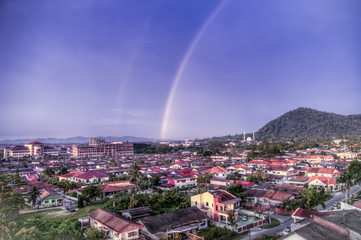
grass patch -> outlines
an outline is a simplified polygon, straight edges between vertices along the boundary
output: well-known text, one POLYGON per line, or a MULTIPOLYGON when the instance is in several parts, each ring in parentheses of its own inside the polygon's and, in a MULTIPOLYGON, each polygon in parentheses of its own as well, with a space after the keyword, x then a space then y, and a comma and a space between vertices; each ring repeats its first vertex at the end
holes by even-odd
POLYGON ((21 209, 20 210, 26 211, 30 210, 34 210, 34 208, 26 204, 21 204, 21 209))
POLYGON ((235 240, 247 235, 247 233, 243 234, 239 234, 233 231, 229 230, 224 227, 218 227, 213 225, 209 225, 207 229, 203 229, 200 231, 199 231, 197 235, 205 238, 205 240, 235 240))
MULTIPOLYGON (((35 214, 33 212, 31 213, 19 214, 19 216, 14 220, 18 223, 24 222, 26 220, 35 218, 35 214)), ((37 212, 37 217, 41 219, 49 213, 58 212, 58 211, 62 211, 62 209, 48 209, 50 210, 46 210, 37 212)))
POLYGON ((66 214, 58 216, 54 216, 50 215, 44 216, 43 219, 54 220, 71 220, 76 219, 76 220, 82 217, 88 216, 95 211, 103 206, 103 204, 101 203, 99 204, 95 204, 89 205, 79 209, 74 212, 66 212, 66 214))
POLYGON ((275 218, 271 218, 271 224, 266 225, 261 228, 268 229, 269 229, 280 225, 280 221, 279 220, 275 218))
POLYGON ((291 216, 293 214, 278 214, 276 215, 285 216, 291 216))
MULTIPOLYGON (((104 205, 102 204, 92 204, 94 205, 89 205, 74 212, 69 212, 62 209, 53 209, 41 211, 40 210, 37 214, 37 218, 44 220, 76 220, 79 218, 84 217, 89 215, 96 210, 102 207, 104 205), (56 212, 61 212, 59 211, 63 212, 63 214, 56 215, 50 214, 56 212)), ((18 223, 24 222, 26 220, 30 219, 34 219, 35 217, 34 213, 24 213, 26 214, 21 214, 14 220, 18 223)))

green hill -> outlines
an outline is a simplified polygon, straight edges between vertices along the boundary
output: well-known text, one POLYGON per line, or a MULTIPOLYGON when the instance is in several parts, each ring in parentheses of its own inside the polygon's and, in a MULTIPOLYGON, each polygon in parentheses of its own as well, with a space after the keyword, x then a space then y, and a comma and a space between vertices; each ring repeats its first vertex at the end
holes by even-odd
POLYGON ((350 115, 346 116, 333 113, 323 112, 308 108, 298 108, 285 114, 270 122, 260 129, 256 134, 257 140, 273 140, 296 139, 310 138, 315 139, 323 138, 328 139, 347 137, 361 137, 361 114, 357 115, 350 115))

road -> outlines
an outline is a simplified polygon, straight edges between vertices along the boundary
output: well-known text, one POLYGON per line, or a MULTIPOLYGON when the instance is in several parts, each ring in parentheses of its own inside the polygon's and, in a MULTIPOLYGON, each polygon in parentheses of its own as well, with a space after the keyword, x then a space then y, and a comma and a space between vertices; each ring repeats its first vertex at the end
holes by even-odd
MULTIPOLYGON (((320 204, 317 208, 318 211, 322 211, 329 210, 333 207, 333 203, 336 202, 340 202, 346 198, 345 193, 341 192, 339 192, 332 194, 333 196, 333 198, 325 202, 326 208, 327 209, 323 209, 323 208, 320 204)), ((354 186, 350 189, 351 191, 350 195, 361 190, 361 186, 359 185, 355 185, 357 186, 354 186)))
MULTIPOLYGON (((278 233, 278 234, 282 234, 283 231, 286 227, 291 225, 293 219, 291 217, 287 217, 278 215, 271 215, 271 217, 276 218, 282 223, 278 226, 270 229, 266 229, 258 228, 251 229, 251 234, 241 239, 243 240, 247 240, 251 239, 254 240, 265 235, 270 235, 278 233)), ((340 202, 346 198, 345 193, 339 192, 335 193, 333 193, 333 198, 325 202, 326 208, 325 210, 320 204, 317 208, 318 211, 322 211, 329 210, 333 207, 333 203, 336 202, 340 202)), ((350 189, 350 195, 361 190, 361 186, 360 185, 356 185, 350 189)))
POLYGON ((281 223, 279 226, 269 229, 255 228, 250 230, 251 233, 252 234, 245 237, 241 239, 243 240, 250 240, 250 239, 254 240, 263 236, 264 235, 271 235, 277 233, 281 233, 285 228, 291 224, 293 219, 289 216, 271 215, 272 218, 274 218, 278 219, 281 223))

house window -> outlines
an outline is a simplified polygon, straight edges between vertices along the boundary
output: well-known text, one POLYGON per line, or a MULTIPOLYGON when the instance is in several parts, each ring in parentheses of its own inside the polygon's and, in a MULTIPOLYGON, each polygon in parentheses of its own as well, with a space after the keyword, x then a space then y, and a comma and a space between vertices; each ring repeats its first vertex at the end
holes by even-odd
POLYGON ((209 206, 208 202, 206 202, 206 206, 209 206))
POLYGON ((195 205, 197 205, 197 201, 195 201, 195 205))
POLYGON ((216 206, 216 211, 218 211, 218 206, 216 206))
POLYGON ((48 203, 48 201, 45 201, 45 203, 48 203))
POLYGON ((129 232, 128 235, 128 237, 131 237, 136 236, 136 232, 134 230, 133 232, 129 232))

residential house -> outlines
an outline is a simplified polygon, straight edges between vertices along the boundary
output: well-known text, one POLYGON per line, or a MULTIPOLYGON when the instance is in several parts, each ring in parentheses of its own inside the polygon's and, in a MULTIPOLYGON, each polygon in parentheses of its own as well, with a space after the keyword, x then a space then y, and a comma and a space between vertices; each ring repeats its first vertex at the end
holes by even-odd
POLYGON ((105 210, 99 209, 89 215, 90 222, 90 226, 96 228, 102 232, 102 238, 106 239, 123 240, 131 240, 140 238, 139 230, 143 228, 143 226, 132 221, 122 217, 112 212, 105 210))
POLYGON ((292 185, 292 186, 303 187, 306 183, 307 185, 310 179, 310 177, 306 176, 294 176, 289 179, 285 180, 285 184, 292 185))
POLYGON ((250 182, 239 180, 238 180, 234 183, 237 184, 241 184, 245 189, 252 188, 255 184, 254 182, 250 182))
POLYGON ((104 182, 109 180, 109 176, 106 174, 102 172, 98 171, 89 171, 85 172, 81 171, 74 171, 67 174, 59 176, 59 180, 67 179, 68 180, 80 183, 90 184, 104 182))
POLYGON ((316 176, 312 176, 309 181, 309 186, 315 186, 319 189, 324 188, 324 189, 335 190, 339 189, 339 187, 336 181, 336 179, 330 177, 316 176))
POLYGON ((228 212, 231 211, 235 214, 237 220, 238 216, 238 210, 241 203, 241 199, 234 196, 226 191, 222 190, 211 192, 207 192, 193 196, 191 198, 191 206, 195 206, 201 210, 206 213, 209 218, 217 222, 229 222, 228 217, 228 212))
POLYGON ((144 217, 139 220, 144 227, 142 230, 142 234, 152 239, 156 240, 162 238, 168 239, 168 236, 172 236, 174 240, 175 234, 186 234, 191 233, 196 234, 197 231, 208 227, 208 220, 206 215, 200 210, 196 206, 192 206, 192 207, 169 212, 153 216, 144 217))
POLYGON ((214 177, 219 178, 223 178, 225 179, 229 173, 228 172, 226 169, 218 166, 202 171, 203 174, 212 174, 214 177))
POLYGON ((292 224, 291 227, 292 232, 288 235, 281 238, 281 239, 285 240, 291 240, 295 239, 304 240, 312 240, 316 239, 321 240, 343 240, 350 239, 352 240, 361 239, 361 212, 357 210, 346 210, 327 212, 323 214, 308 214, 307 211, 304 215, 296 210, 296 214, 309 219, 308 221, 304 221, 304 224, 300 223, 292 224))
POLYGON ((167 179, 167 183, 162 184, 162 186, 170 188, 174 188, 176 189, 181 188, 192 187, 197 185, 197 177, 177 177, 169 176, 165 179, 167 179))
POLYGON ((58 206, 62 206, 63 204, 63 196, 62 196, 56 192, 48 191, 43 189, 43 190, 40 191, 40 195, 37 200, 37 204, 38 204, 40 208, 53 207, 58 206))
POLYGON ((234 184, 234 180, 225 179, 219 178, 211 178, 210 180, 210 184, 216 185, 220 185, 228 187, 234 184))
POLYGON ((102 186, 102 191, 104 195, 104 197, 108 197, 111 198, 118 192, 129 192, 133 189, 139 188, 138 187, 138 186, 130 181, 131 180, 126 180, 122 181, 118 181, 108 182, 104 182, 102 186))

